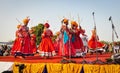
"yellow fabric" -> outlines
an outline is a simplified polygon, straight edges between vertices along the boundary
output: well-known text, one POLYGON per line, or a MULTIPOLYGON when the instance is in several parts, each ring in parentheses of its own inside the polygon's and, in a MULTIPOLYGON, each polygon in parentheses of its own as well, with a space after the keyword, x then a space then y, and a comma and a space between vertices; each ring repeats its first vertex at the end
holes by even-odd
POLYGON ((31 65, 31 73, 42 73, 45 66, 45 63, 36 63, 38 64, 35 63, 31 65))
POLYGON ((120 73, 120 65, 114 65, 116 64, 110 65, 91 65, 87 64, 83 66, 84 68, 84 73, 120 73))
POLYGON ((120 73, 120 65, 116 65, 112 64, 113 65, 104 65, 105 71, 107 73, 120 73))
POLYGON ((100 65, 100 73, 106 73, 105 70, 104 65, 100 65))
POLYGON ((98 65, 92 65, 86 64, 82 66, 84 67, 84 73, 99 73, 100 69, 100 66, 98 65))
POLYGON ((75 64, 71 63, 67 64, 53 63, 55 64, 51 63, 48 63, 47 66, 48 73, 80 73, 81 69, 82 69, 82 65, 80 64, 75 64))
POLYGON ((24 70, 23 68, 23 73, 42 73, 44 69, 45 65, 46 65, 48 73, 80 73, 80 72, 82 68, 83 65, 84 69, 83 67, 84 71, 84 73, 120 73, 120 65, 114 65, 116 64, 108 65, 98 65, 84 64, 85 65, 80 64, 68 63, 69 64, 54 63, 21 63, 15 62, 13 65, 13 73, 19 73, 19 69, 17 65, 16 67, 16 65, 24 64, 25 66, 24 70))
MULTIPOLYGON (((25 67, 23 70, 23 73, 42 73, 45 65, 45 63, 30 63, 32 64, 28 63, 24 63, 25 67)), ((13 68, 13 73, 19 73, 19 68, 15 65, 24 64, 22 63, 14 63, 13 68)))
POLYGON ((17 66, 15 66, 19 63, 14 63, 13 66, 13 73, 19 73, 19 70, 17 66))
POLYGON ((62 73, 63 69, 63 64, 55 63, 56 64, 50 63, 47 64, 47 69, 48 73, 62 73))

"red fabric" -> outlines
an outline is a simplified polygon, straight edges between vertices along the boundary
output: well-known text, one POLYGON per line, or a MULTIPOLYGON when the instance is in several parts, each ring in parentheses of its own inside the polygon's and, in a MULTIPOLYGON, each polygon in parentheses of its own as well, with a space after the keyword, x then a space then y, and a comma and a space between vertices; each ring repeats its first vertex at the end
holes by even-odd
POLYGON ((21 52, 25 54, 29 54, 30 52, 30 48, 31 50, 30 46, 31 48, 30 43, 30 39, 29 28, 26 26, 22 26, 22 28, 20 29, 22 33, 23 39, 22 51, 21 52))
POLYGON ((41 43, 40 43, 38 48, 40 51, 49 52, 56 51, 54 49, 54 45, 52 41, 51 36, 53 35, 51 30, 47 29, 43 32, 42 37, 42 39, 41 43))
POLYGON ((30 53, 36 53, 37 49, 36 44, 36 35, 35 34, 31 34, 31 42, 30 40, 31 46, 30 53))
POLYGON ((104 45, 104 44, 100 42, 97 40, 96 41, 96 36, 94 35, 92 35, 90 41, 89 39, 88 44, 89 48, 94 49, 98 48, 102 48, 104 45))
POLYGON ((58 55, 60 56, 64 55, 62 56, 69 56, 70 54, 71 53, 72 56, 76 55, 75 54, 75 49, 73 43, 72 45, 72 41, 69 42, 68 40, 67 43, 63 44, 63 38, 61 38, 63 37, 59 38, 58 45, 58 55), (70 52, 69 54, 69 50, 70 52))
POLYGON ((14 55, 16 51, 17 52, 20 52, 22 48, 22 42, 23 38, 21 38, 20 34, 19 36, 20 32, 18 29, 16 32, 16 38, 12 47, 11 54, 14 55))
POLYGON ((29 54, 30 52, 30 36, 28 32, 29 29, 27 28, 29 27, 23 26, 17 30, 16 33, 16 38, 13 45, 12 50, 12 52, 10 53, 14 54, 16 52, 20 52, 25 54, 29 54))
MULTIPOLYGON (((62 58, 60 56, 56 56, 51 58, 45 59, 42 58, 44 57, 40 57, 39 54, 34 55, 36 56, 25 57, 27 58, 24 60, 19 57, 17 58, 12 57, 14 56, 0 56, 0 61, 9 62, 13 62, 17 61, 15 62, 28 63, 32 63, 30 64, 35 63, 60 63, 60 62, 62 58)), ((98 53, 99 59, 99 60, 103 60, 101 61, 106 62, 106 59, 110 58, 112 54, 110 53, 105 53, 101 55, 99 54, 98 53)), ((85 60, 89 62, 95 61, 96 59, 96 54, 92 54, 94 55, 87 54, 85 57, 85 60)), ((76 61, 78 63, 83 62, 83 58, 72 58, 72 60, 76 61)))
POLYGON ((76 50, 77 49, 82 49, 83 47, 83 43, 81 37, 80 39, 80 35, 81 31, 78 29, 74 30, 76 31, 74 35, 75 39, 73 42, 73 44, 76 50))

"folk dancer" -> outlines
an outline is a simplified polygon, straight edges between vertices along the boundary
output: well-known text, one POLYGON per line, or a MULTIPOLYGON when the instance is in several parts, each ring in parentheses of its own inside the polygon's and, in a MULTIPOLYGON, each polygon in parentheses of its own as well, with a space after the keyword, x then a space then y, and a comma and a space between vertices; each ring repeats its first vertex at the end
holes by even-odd
POLYGON ((99 41, 99 38, 97 34, 96 36, 96 31, 95 27, 92 31, 92 34, 90 40, 89 39, 88 44, 91 54, 92 54, 97 51, 99 51, 99 52, 101 55, 103 50, 97 50, 103 48, 104 46, 104 44, 103 43, 99 41))
POLYGON ((51 30, 49 29, 50 25, 47 23, 45 23, 44 26, 44 30, 42 34, 42 39, 39 45, 38 49, 41 56, 47 58, 51 57, 56 55, 53 42, 52 39, 53 34, 51 30))
POLYGON ((71 25, 72 35, 72 44, 73 44, 76 51, 76 57, 84 56, 83 55, 83 53, 84 51, 82 39, 81 40, 80 34, 84 32, 83 31, 81 28, 78 28, 78 25, 76 21, 71 21, 71 25))
POLYGON ((114 42, 113 51, 115 53, 119 53, 120 48, 117 42, 114 42))
POLYGON ((85 52, 84 50, 84 53, 88 53, 89 49, 88 46, 88 36, 85 34, 85 30, 83 30, 83 32, 81 36, 80 36, 82 40, 85 52))
POLYGON ((36 41, 36 35, 34 33, 34 29, 32 27, 30 31, 29 30, 31 39, 30 41, 31 47, 30 51, 30 55, 34 56, 32 55, 36 54, 37 50, 36 41))
POLYGON ((64 18, 61 22, 62 22, 62 26, 60 30, 60 34, 61 32, 60 36, 61 38, 60 39, 61 43, 60 41, 60 47, 58 51, 59 55, 63 57, 71 57, 75 55, 75 50, 73 45, 72 42, 71 37, 72 39, 72 35, 69 28, 68 27, 68 23, 69 25, 68 19, 64 18))
POLYGON ((15 34, 16 37, 12 47, 11 50, 11 55, 16 55, 16 54, 21 52, 22 46, 22 40, 23 40, 21 31, 20 30, 20 29, 22 25, 20 24, 17 25, 17 30, 15 34))

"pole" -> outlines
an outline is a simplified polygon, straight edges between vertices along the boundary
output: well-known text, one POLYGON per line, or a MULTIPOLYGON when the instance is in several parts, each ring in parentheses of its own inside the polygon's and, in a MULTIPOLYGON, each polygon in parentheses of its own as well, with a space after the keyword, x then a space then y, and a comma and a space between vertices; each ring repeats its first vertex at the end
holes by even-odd
MULTIPOLYGON (((82 59, 83 57, 83 61, 81 63, 83 64, 88 63, 90 62, 86 61, 84 56, 85 56, 83 52, 82 50, 83 55, 82 59)), ((78 13, 78 23, 80 31, 82 28, 80 24, 80 18, 78 13)), ((82 49, 85 49, 83 46, 82 49)))
MULTIPOLYGON (((112 20, 112 17, 110 15, 109 20, 110 22, 111 20, 112 28, 112 40, 113 44, 112 42, 113 46, 114 47, 114 33, 115 33, 117 38, 118 38, 117 31, 116 33, 115 27, 112 20)), ((113 50, 113 55, 114 53, 114 48, 112 50, 113 50)))
POLYGON ((19 22, 18 23, 22 24, 17 18, 15 19, 19 22))
POLYGON ((94 26, 95 32, 96 30, 96 34, 95 37, 96 35, 95 39, 96 51, 96 58, 98 61, 98 57, 97 46, 97 32, 95 19, 94 15, 94 11, 92 14, 93 16, 94 26))
POLYGON ((95 14, 93 11, 92 15, 93 15, 94 27, 95 32, 96 30, 95 39, 96 51, 96 60, 92 62, 94 63, 98 63, 102 64, 103 62, 102 61, 98 59, 98 55, 97 48, 98 50, 97 45, 97 30, 96 25, 94 13, 95 14))

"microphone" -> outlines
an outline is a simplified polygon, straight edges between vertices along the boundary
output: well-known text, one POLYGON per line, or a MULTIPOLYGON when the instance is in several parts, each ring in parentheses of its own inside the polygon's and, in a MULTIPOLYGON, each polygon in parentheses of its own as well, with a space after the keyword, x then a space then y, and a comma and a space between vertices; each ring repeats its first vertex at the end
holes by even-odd
POLYGON ((110 21, 112 17, 110 15, 109 20, 110 21))
POLYGON ((94 12, 92 14, 94 17, 94 12))

